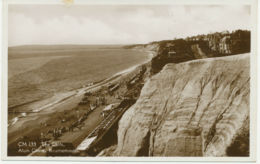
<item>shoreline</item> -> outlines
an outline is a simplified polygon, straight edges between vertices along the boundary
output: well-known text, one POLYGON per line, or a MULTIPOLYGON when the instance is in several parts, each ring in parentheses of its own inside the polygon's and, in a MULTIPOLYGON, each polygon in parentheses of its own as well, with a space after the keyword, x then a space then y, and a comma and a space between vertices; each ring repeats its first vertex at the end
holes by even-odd
MULTIPOLYGON (((125 69, 122 71, 118 72, 111 76, 98 82, 93 84, 92 86, 84 87, 69 91, 71 92, 71 96, 67 95, 65 97, 63 92, 63 98, 59 101, 55 101, 54 98, 48 99, 53 101, 47 102, 45 99, 45 104, 41 104, 41 110, 36 111, 31 113, 25 113, 19 117, 15 120, 13 125, 8 126, 8 135, 12 136, 8 143, 9 150, 11 151, 15 149, 15 142, 17 142, 21 136, 28 136, 37 137, 33 135, 38 135, 42 130, 47 132, 48 128, 52 128, 56 126, 56 124, 52 121, 56 120, 56 116, 58 118, 59 113, 63 113, 62 117, 68 114, 64 114, 69 112, 71 116, 76 114, 74 110, 77 108, 81 113, 86 111, 82 107, 78 108, 78 105, 82 100, 86 92, 98 93, 100 89, 103 93, 102 88, 105 87, 105 88, 111 84, 115 84, 120 83, 120 81, 131 76, 137 70, 133 68, 139 69, 138 65, 139 66, 145 64, 151 60, 152 54, 148 52, 147 59, 141 63, 139 63, 132 67, 125 69), (38 124, 44 128, 40 129, 33 124, 38 124), (64 113, 63 111, 68 111, 64 113), (44 123, 46 123, 47 127, 44 123)), ((65 139, 69 138, 76 142, 80 142, 81 138, 86 136, 81 136, 89 132, 79 131, 71 136, 69 132, 64 135, 65 139), (79 135, 76 140, 70 137, 75 135, 79 135)), ((97 121, 103 120, 98 113, 102 111, 103 106, 101 105, 94 113, 95 117, 97 117, 97 121)), ((120 101, 115 97, 108 94, 110 93, 106 93, 109 98, 109 103, 113 103, 116 101, 120 101)), ((63 125, 58 122, 57 125, 63 126, 71 126, 73 122, 67 125, 63 125)), ((124 91, 119 91, 123 93, 128 92, 128 89, 123 87, 124 91)), ((92 122, 94 120, 93 126, 97 123, 92 117, 92 122)), ((87 120, 86 119, 88 126, 91 121, 87 120)), ((133 91, 129 91, 129 92, 133 94, 133 91)), ((96 94, 96 99, 98 96, 96 94)))
MULTIPOLYGON (((78 97, 86 93, 87 90, 90 90, 99 87, 108 83, 113 80, 121 77, 122 75, 127 74, 133 71, 138 67, 149 62, 150 62, 153 57, 155 52, 153 51, 145 51, 143 52, 147 52, 147 58, 145 61, 118 72, 109 77, 104 79, 100 81, 101 80, 96 81, 92 86, 84 87, 65 92, 61 92, 56 94, 51 97, 46 99, 42 99, 31 102, 25 103, 26 104, 17 105, 17 107, 23 106, 24 105, 28 105, 28 107, 32 106, 36 106, 31 109, 27 111, 19 111, 19 114, 8 121, 8 127, 11 126, 15 125, 20 119, 20 118, 24 118, 28 116, 32 113, 34 114, 38 113, 43 112, 49 108, 52 108, 60 104, 69 99, 74 97, 78 97)), ((13 112, 8 111, 8 115, 9 114, 13 112)), ((142 50, 136 50, 139 51, 144 51, 142 50)), ((11 107, 14 108, 16 107, 11 107)))

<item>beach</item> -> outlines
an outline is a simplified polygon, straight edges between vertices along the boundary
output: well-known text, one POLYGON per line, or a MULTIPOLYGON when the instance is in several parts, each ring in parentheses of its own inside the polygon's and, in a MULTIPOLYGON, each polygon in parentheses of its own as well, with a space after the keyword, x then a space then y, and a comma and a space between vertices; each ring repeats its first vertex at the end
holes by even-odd
POLYGON ((152 57, 152 52, 145 52, 145 58, 141 61, 130 67, 116 72, 112 75, 102 80, 94 81, 93 83, 89 83, 89 85, 82 86, 78 88, 67 91, 60 92, 56 92, 53 96, 46 98, 41 99, 14 107, 9 111, 8 132, 9 139, 8 144, 10 148, 10 152, 12 155, 12 150, 15 151, 16 144, 18 140, 25 136, 32 138, 37 139, 40 133, 45 129, 49 129, 50 128, 43 125, 47 122, 50 124, 59 117, 60 113, 71 112, 77 108, 79 103, 82 99, 85 93, 91 91, 95 92, 101 88, 119 80, 123 77, 121 76, 127 77, 129 73, 133 72, 138 67, 150 61, 152 57))

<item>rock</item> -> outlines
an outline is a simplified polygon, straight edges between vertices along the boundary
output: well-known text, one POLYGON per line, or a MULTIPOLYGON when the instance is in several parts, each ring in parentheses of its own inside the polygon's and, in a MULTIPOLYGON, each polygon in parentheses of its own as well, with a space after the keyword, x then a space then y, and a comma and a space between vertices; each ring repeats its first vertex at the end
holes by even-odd
POLYGON ((146 82, 137 101, 122 117, 119 123, 118 136, 118 144, 113 154, 117 156, 227 156, 227 148, 231 146, 237 136, 241 134, 241 130, 249 116, 250 68, 250 57, 248 53, 240 55, 217 58, 212 58, 197 60, 176 64, 167 64, 161 71, 146 82))

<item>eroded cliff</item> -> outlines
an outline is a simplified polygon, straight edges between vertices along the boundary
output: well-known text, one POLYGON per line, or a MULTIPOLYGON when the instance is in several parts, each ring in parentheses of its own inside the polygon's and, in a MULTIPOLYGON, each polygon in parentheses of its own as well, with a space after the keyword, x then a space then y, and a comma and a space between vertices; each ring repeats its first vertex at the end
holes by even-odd
MULTIPOLYGON (((223 156, 232 155, 232 149, 238 149, 246 143, 249 139, 249 118, 250 66, 249 64, 250 58, 249 54, 242 54, 242 55, 214 58, 203 59, 185 62, 177 64, 168 64, 157 74, 153 76, 146 82, 136 103, 124 114, 119 123, 118 136, 118 143, 116 147, 113 151, 106 150, 101 154, 120 156, 223 156)), ((247 150, 244 152, 240 152, 243 156, 248 154, 248 146, 241 151, 247 150)))

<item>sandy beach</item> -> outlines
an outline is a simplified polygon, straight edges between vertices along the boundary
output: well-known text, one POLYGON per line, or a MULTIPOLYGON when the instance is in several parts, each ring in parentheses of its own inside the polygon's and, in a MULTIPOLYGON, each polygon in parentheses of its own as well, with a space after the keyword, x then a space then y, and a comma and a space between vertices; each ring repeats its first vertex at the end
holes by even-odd
POLYGON ((53 122, 58 113, 63 113, 66 111, 71 111, 75 110, 86 92, 94 92, 99 89, 121 79, 123 75, 126 76, 130 73, 134 71, 138 67, 143 64, 149 62, 151 59, 153 54, 150 52, 146 52, 148 56, 144 62, 136 64, 136 65, 118 72, 110 77, 98 82, 92 84, 93 85, 80 88, 66 92, 57 93, 53 96, 49 98, 26 104, 26 107, 20 109, 26 109, 22 112, 18 112, 20 113, 16 116, 10 118, 8 125, 8 132, 9 138, 8 142, 11 147, 15 147, 15 143, 20 138, 24 136, 29 136, 32 134, 36 135, 34 138, 38 136, 40 131, 46 128, 43 127, 44 122, 53 122), (34 126, 37 125, 39 126, 34 126), (34 133, 37 132, 39 133, 34 133))

